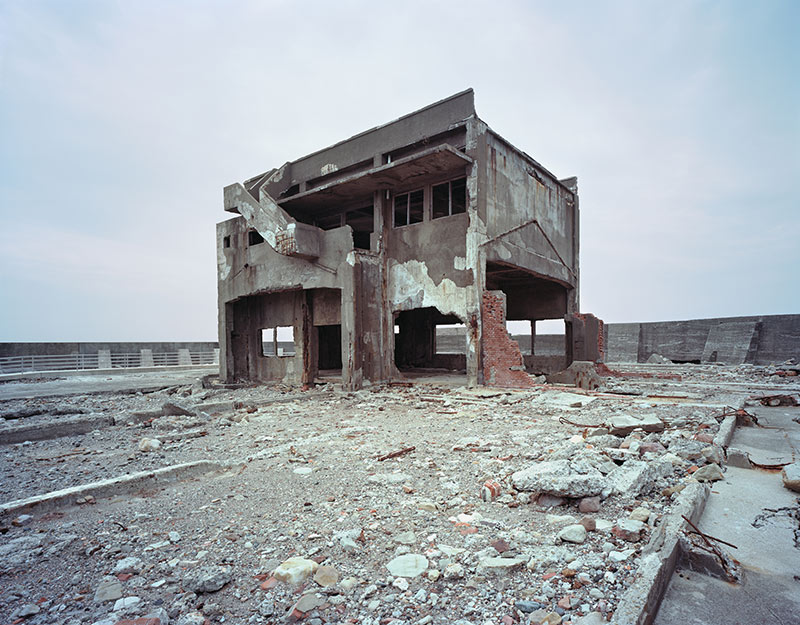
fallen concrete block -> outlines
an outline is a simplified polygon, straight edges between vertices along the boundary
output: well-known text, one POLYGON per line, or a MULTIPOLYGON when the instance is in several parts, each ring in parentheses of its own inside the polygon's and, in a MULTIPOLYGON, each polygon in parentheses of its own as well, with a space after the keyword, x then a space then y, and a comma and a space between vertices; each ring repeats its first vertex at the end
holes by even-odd
POLYGON ((800 493, 800 463, 793 463, 784 467, 781 473, 784 486, 789 489, 800 493))
POLYGON ((512 474, 512 482, 517 490, 526 491, 535 491, 552 495, 576 498, 598 495, 603 491, 605 484, 605 477, 595 468, 582 473, 575 471, 567 460, 556 460, 536 463, 527 468, 512 474))

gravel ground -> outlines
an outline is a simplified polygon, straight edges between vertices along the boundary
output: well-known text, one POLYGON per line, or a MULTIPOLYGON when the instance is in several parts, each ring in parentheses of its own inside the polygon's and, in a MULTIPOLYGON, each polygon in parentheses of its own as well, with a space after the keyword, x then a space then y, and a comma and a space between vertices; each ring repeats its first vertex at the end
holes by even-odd
POLYGON ((199 382, 148 393, 113 393, 0 402, 0 416, 17 417, 0 424, 0 430, 34 424, 44 429, 65 419, 102 415, 115 423, 91 433, 0 446, 0 499, 4 502, 116 476, 198 460, 230 463, 229 470, 41 513, 35 510, 0 519, 0 623, 111 625, 151 614, 165 623, 325 623, 400 624, 599 623, 611 618, 622 594, 635 576, 640 553, 651 533, 671 507, 679 487, 699 470, 712 473, 718 452, 710 445, 726 406, 739 407, 752 390, 767 386, 796 392, 795 379, 779 377, 769 367, 625 367, 625 372, 679 374, 682 381, 639 377, 613 378, 600 393, 544 386, 528 391, 473 390, 418 383, 410 387, 382 386, 347 394, 328 386, 305 392, 277 386, 232 390, 204 388, 199 382), (611 420, 646 417, 659 431, 614 436, 603 429, 611 420), (159 440, 158 450, 141 452, 142 439, 159 440))

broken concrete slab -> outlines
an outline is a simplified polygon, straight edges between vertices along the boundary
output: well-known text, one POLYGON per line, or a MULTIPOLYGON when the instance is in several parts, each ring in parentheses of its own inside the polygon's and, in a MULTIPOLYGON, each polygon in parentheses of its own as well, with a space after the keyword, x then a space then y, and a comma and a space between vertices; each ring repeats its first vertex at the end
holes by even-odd
POLYGON ((605 486, 605 479, 601 471, 591 468, 582 473, 575 471, 567 460, 556 460, 540 462, 512 474, 512 482, 517 490, 526 491, 534 491, 559 496, 575 498, 588 497, 601 494, 605 486))
POLYGON ((612 435, 621 436, 626 436, 635 430, 642 430, 646 432, 660 432, 665 429, 665 425, 656 415, 644 414, 640 415, 621 415, 615 416, 609 419, 606 425, 612 435))

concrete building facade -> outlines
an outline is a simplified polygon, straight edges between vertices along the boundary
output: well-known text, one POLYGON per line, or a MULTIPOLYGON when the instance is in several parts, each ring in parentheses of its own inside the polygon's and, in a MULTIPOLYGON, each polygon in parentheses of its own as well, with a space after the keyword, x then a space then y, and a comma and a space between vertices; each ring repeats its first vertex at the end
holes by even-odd
POLYGON ((602 323, 590 315, 579 315, 579 208, 576 178, 560 179, 493 131, 475 114, 473 90, 467 90, 389 123, 224 189, 224 209, 238 216, 217 225, 220 368, 223 380, 281 380, 294 384, 312 384, 321 371, 341 371, 342 385, 353 390, 365 383, 397 380, 408 369, 464 370, 469 385, 529 386, 526 368, 536 370, 536 360, 525 360, 506 332, 505 320, 529 320, 562 319, 566 320, 565 361, 602 358, 602 323), (463 354, 436 353, 436 327, 463 323, 465 346, 463 354))

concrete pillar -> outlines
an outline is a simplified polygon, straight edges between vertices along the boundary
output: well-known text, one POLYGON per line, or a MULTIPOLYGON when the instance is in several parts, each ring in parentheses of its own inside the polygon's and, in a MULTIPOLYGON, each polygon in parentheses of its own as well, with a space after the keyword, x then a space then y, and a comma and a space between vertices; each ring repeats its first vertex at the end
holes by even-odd
POLYGON ((140 349, 140 367, 154 367, 154 362, 152 349, 140 349))
POLYGON ((112 367, 111 354, 110 350, 98 350, 98 369, 111 369, 112 367))
POLYGON ((178 365, 184 366, 185 365, 192 365, 191 357, 189 349, 184 348, 178 350, 178 365))
POLYGON ((214 355, 213 356, 213 364, 215 364, 219 365, 220 363, 220 349, 216 347, 213 351, 214 355))

